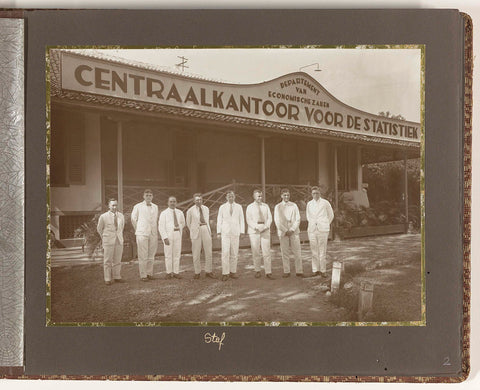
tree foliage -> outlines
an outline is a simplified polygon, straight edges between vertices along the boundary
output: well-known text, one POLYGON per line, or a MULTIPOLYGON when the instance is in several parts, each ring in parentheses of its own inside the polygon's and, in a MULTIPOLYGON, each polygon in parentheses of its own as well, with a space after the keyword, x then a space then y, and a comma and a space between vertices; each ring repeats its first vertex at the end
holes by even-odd
MULTIPOLYGON (((363 182, 368 184, 368 195, 369 201, 373 204, 383 201, 399 202, 404 200, 404 165, 403 161, 394 161, 390 162, 373 163, 363 166, 363 182)), ((420 158, 407 160, 407 180, 409 204, 416 205, 420 205, 420 158)))

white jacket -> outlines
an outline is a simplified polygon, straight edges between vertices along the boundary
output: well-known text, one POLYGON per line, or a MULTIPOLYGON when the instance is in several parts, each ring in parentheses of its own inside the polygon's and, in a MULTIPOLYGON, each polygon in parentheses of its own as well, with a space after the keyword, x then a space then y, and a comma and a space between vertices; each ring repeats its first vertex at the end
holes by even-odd
POLYGON ((233 207, 233 212, 230 216, 230 203, 228 202, 221 205, 218 212, 217 221, 217 234, 221 234, 225 236, 233 236, 238 237, 240 234, 245 232, 245 227, 244 216, 242 206, 234 202, 232 205, 233 207))
POLYGON ((103 246, 113 245, 116 243, 116 239, 118 239, 121 245, 123 245, 124 215, 117 211, 117 228, 115 228, 114 219, 114 215, 111 211, 107 211, 100 216, 98 222, 97 226, 97 230, 102 239, 103 246))
POLYGON ((277 232, 279 237, 283 237, 287 231, 291 231, 297 234, 300 232, 299 227, 301 219, 299 210, 297 205, 290 201, 286 203, 282 201, 275 206, 274 213, 274 220, 277 228, 277 232))
POLYGON ((272 222, 272 215, 269 206, 265 203, 261 203, 260 207, 262 213, 264 224, 258 224, 259 218, 258 206, 255 201, 247 206, 246 213, 246 219, 248 227, 248 234, 252 234, 256 233, 255 228, 261 231, 266 228, 269 230, 272 222))
POLYGON ((167 208, 161 212, 158 225, 158 230, 161 236, 162 240, 168 239, 171 240, 174 232, 175 227, 174 220, 173 211, 177 217, 178 227, 181 236, 185 225, 185 220, 184 215, 182 211, 178 209, 174 209, 174 211, 170 208, 167 208))
POLYGON ((330 204, 326 199, 320 198, 317 202, 313 199, 307 203, 306 214, 308 222, 308 232, 313 232, 317 231, 324 232, 330 232, 330 225, 334 217, 334 213, 330 204))
POLYGON ((142 236, 157 235, 158 209, 157 205, 151 203, 151 206, 147 206, 146 202, 144 200, 143 202, 136 204, 133 209, 131 216, 131 221, 134 228, 136 236, 142 236))
MULTIPOLYGON (((193 240, 199 238, 200 222, 200 213, 197 206, 195 204, 187 210, 186 219, 186 224, 190 231, 190 238, 193 240)), ((204 205, 201 206, 204 219, 209 231, 211 232, 209 221, 209 208, 204 205)))

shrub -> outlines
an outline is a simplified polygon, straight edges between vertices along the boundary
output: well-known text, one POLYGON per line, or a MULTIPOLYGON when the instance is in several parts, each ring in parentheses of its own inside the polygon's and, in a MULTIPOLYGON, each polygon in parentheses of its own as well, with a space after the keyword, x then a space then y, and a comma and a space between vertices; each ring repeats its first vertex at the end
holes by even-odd
MULTIPOLYGON (((404 202, 382 201, 371 205, 370 208, 361 207, 355 210, 342 208, 342 203, 338 204, 340 208, 336 214, 335 219, 338 227, 342 229, 348 230, 354 227, 375 226, 381 226, 405 223, 404 202)), ((409 212, 409 222, 412 222, 414 229, 419 230, 421 221, 420 218, 420 207, 417 205, 410 205, 408 210, 409 212)))

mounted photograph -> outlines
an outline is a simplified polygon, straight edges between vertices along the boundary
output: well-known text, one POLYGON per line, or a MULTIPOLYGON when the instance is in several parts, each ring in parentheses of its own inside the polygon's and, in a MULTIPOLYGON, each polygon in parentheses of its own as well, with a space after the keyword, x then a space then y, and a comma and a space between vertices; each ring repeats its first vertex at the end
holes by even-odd
POLYGON ((49 241, 46 257, 47 287, 46 326, 151 326, 215 324, 225 326, 426 326, 424 236, 424 45, 361 46, 352 47, 166 48, 76 47, 47 47, 47 183, 48 215, 46 224, 49 241))

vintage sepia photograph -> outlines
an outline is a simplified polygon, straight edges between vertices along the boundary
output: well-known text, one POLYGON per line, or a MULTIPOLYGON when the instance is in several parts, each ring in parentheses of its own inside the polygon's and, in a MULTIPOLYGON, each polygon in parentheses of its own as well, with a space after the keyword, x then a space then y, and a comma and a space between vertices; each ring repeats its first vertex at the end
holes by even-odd
POLYGON ((348 326, 381 325, 422 326, 426 324, 423 242, 424 210, 423 158, 424 154, 424 45, 373 46, 347 47, 173 48, 47 47, 47 165, 48 233, 46 322, 48 326, 182 325, 199 324, 278 326, 348 326))

